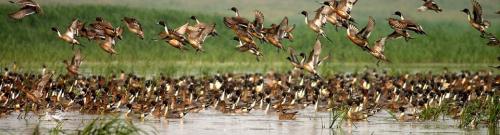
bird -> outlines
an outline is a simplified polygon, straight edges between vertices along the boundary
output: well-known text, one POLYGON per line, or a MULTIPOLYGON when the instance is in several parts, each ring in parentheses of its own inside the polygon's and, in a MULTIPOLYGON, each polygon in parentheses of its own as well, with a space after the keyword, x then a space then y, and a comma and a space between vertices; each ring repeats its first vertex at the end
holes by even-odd
POLYGON ((129 30, 131 32, 135 34, 141 38, 142 39, 144 39, 144 34, 143 29, 141 23, 138 22, 135 18, 125 17, 121 20, 124 22, 126 26, 129 30))
POLYGON ((229 9, 235 13, 235 16, 233 17, 224 17, 223 20, 224 24, 229 28, 233 29, 240 28, 247 28, 250 22, 249 20, 245 18, 240 16, 239 11, 236 7, 233 7, 229 9))
POLYGON ((359 31, 357 27, 356 29, 356 26, 352 24, 350 24, 347 30, 347 36, 350 41, 361 48, 366 51, 369 51, 370 49, 368 46, 368 39, 375 26, 375 20, 372 18, 374 17, 369 16, 368 22, 366 26, 361 30, 359 31))
POLYGON ((9 1, 10 3, 17 4, 23 7, 20 8, 20 9, 15 12, 9 14, 8 16, 12 19, 16 20, 20 20, 27 16, 34 14, 43 14, 43 11, 39 4, 32 0, 18 0, 16 1, 9 1))
POLYGON ((305 22, 308 27, 316 33, 317 33, 317 36, 322 36, 331 42, 334 42, 327 37, 325 32, 324 32, 323 28, 326 22, 326 19, 323 14, 320 13, 322 12, 317 12, 314 18, 309 19, 308 12, 306 11, 302 11, 301 14, 305 16, 305 22))
POLYGON ((500 10, 496 12, 496 14, 500 14, 500 10))
POLYGON ((215 28, 215 24, 211 25, 213 26, 201 27, 194 27, 191 29, 187 28, 186 32, 187 36, 186 39, 197 52, 203 52, 202 46, 206 38, 207 37, 212 33, 214 32, 215 28))
POLYGON ((484 20, 482 16, 482 8, 480 4, 475 0, 471 0, 471 2, 473 6, 473 9, 472 16, 469 9, 467 8, 460 10, 466 14, 470 25, 481 33, 481 37, 484 37, 486 31, 490 25, 490 23, 488 20, 484 20))
POLYGON ((122 35, 123 29, 120 27, 114 28, 112 24, 101 17, 96 17, 94 22, 90 24, 90 25, 92 29, 96 34, 102 38, 104 38, 107 36, 111 37, 115 37, 119 39, 122 39, 122 35))
MULTIPOLYGON (((189 18, 197 22, 196 23, 194 26, 195 27, 202 28, 206 28, 208 30, 212 28, 208 28, 206 27, 211 27, 215 26, 215 24, 211 25, 204 23, 199 21, 196 16, 192 16, 189 18)), ((214 27, 213 30, 210 34, 212 36, 217 36, 218 34, 218 33, 214 27)))
POLYGON ((370 49, 369 53, 374 57, 378 59, 377 64, 378 67, 380 61, 384 61, 390 63, 390 61, 385 57, 384 52, 385 45, 386 39, 386 37, 384 37, 376 41, 374 45, 370 49))
POLYGON ((181 50, 186 50, 186 48, 184 47, 187 41, 184 35, 187 29, 188 25, 188 23, 185 24, 181 26, 174 30, 172 30, 168 29, 167 24, 163 21, 159 21, 158 24, 163 26, 164 28, 164 32, 163 30, 160 34, 159 32, 160 39, 164 40, 172 46, 181 50))
POLYGON ((261 39, 265 38, 264 37, 263 31, 264 27, 264 15, 261 11, 257 10, 254 10, 255 18, 253 22, 249 24, 249 28, 248 29, 251 34, 255 37, 261 39))
POLYGON ((106 37, 102 39, 101 40, 99 46, 100 44, 101 49, 102 49, 111 56, 118 54, 115 49, 114 49, 116 45, 116 41, 115 38, 111 37, 107 37, 109 36, 106 37))
POLYGON ((238 46, 235 47, 241 52, 248 52, 256 56, 256 60, 259 61, 260 61, 260 57, 264 56, 263 55, 260 51, 258 47, 255 43, 244 42, 240 41, 241 40, 237 37, 235 37, 232 39, 239 42, 238 46))
POLYGON ((66 60, 63 61, 63 62, 66 66, 66 68, 68 72, 68 74, 72 76, 76 76, 79 75, 79 70, 80 66, 82 63, 84 58, 82 57, 80 49, 76 49, 73 56, 71 60, 71 62, 69 62, 66 60))
POLYGON ((354 19, 352 18, 350 14, 354 5, 355 4, 356 4, 358 0, 340 0, 340 3, 337 4, 336 10, 335 10, 337 15, 341 18, 350 22, 356 23, 354 19))
POLYGON ((500 42, 499 40, 494 34, 490 33, 486 33, 485 35, 486 39, 487 37, 489 41, 487 44, 487 45, 492 46, 500 46, 500 42))
POLYGON ((432 10, 436 12, 437 13, 442 12, 442 9, 436 4, 437 3, 433 1, 435 0, 421 0, 425 3, 422 6, 417 9, 417 11, 422 12, 428 10, 432 10))
POLYGON ((327 56, 321 59, 320 58, 321 49, 322 49, 320 40, 317 39, 313 47, 313 48, 307 57, 306 59, 306 55, 303 53, 299 54, 302 58, 303 59, 299 61, 295 55, 293 49, 290 51, 290 55, 291 56, 287 57, 288 62, 289 60, 294 67, 294 68, 301 69, 306 71, 318 78, 321 78, 319 74, 316 69, 324 61, 330 57, 331 56, 327 56))
POLYGON ((348 22, 341 18, 336 12, 338 4, 339 3, 335 0, 331 0, 329 1, 325 1, 321 4, 323 4, 323 6, 317 9, 316 12, 321 12, 321 14, 324 14, 327 21, 334 26, 338 32, 338 27, 343 27, 347 28, 348 26, 348 22))
POLYGON ((81 45, 80 43, 75 37, 77 31, 78 19, 74 19, 64 34, 60 34, 62 33, 55 27, 51 27, 52 31, 56 32, 58 36, 60 39, 73 45, 73 50, 75 45, 81 45))
POLYGON ((390 27, 394 30, 393 35, 388 36, 392 38, 389 39, 393 39, 401 37, 405 37, 406 40, 411 39, 411 37, 409 33, 406 31, 413 31, 418 34, 426 35, 426 33, 420 25, 411 20, 407 19, 406 20, 400 11, 396 11, 393 13, 401 18, 397 19, 393 18, 388 18, 387 20, 390 27))

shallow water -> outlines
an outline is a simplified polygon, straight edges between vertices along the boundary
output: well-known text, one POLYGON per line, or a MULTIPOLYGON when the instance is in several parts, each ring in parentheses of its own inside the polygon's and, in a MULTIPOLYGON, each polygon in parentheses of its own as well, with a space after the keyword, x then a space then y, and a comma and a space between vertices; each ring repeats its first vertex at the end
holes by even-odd
MULTIPOLYGON (((192 134, 216 134, 241 135, 246 134, 269 135, 305 135, 314 134, 318 135, 341 134, 455 134, 488 134, 487 128, 483 127, 473 130, 468 130, 460 129, 456 126, 458 121, 447 119, 441 119, 435 122, 395 122, 386 111, 381 111, 373 116, 369 117, 367 121, 357 122, 352 127, 344 123, 340 128, 328 129, 329 123, 329 114, 324 112, 315 112, 310 108, 299 111, 298 120, 288 121, 279 121, 276 114, 265 114, 262 110, 253 111, 248 114, 230 115, 232 114, 223 114, 218 111, 209 109, 196 113, 190 113, 183 119, 171 119, 167 120, 163 119, 146 120, 142 122, 138 120, 133 122, 143 130, 149 133, 185 135, 192 134)), ((0 134, 31 134, 38 123, 40 122, 40 129, 42 133, 46 133, 52 128, 56 126, 57 122, 53 120, 39 120, 37 116, 32 115, 25 119, 18 120, 15 113, 5 118, 0 119, 0 134)), ((63 128, 66 133, 73 133, 78 132, 74 129, 81 129, 90 121, 99 116, 93 115, 81 115, 75 112, 62 114, 64 119, 63 128)))

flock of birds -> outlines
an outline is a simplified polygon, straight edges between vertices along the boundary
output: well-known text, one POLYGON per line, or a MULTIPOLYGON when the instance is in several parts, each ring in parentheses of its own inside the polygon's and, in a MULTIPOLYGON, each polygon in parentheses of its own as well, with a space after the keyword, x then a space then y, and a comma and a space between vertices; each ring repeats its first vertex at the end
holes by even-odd
MULTIPOLYGON (((412 20, 405 18, 402 13, 398 11, 394 12, 397 18, 391 18, 386 19, 393 32, 386 36, 379 38, 370 46, 369 38, 375 26, 375 22, 374 18, 369 16, 367 25, 360 30, 357 26, 354 18, 350 14, 357 0, 329 0, 321 3, 323 5, 315 10, 315 17, 309 17, 309 13, 306 11, 299 12, 305 16, 305 24, 313 31, 317 34, 316 41, 311 51, 308 56, 304 53, 297 55, 292 47, 289 47, 290 56, 287 58, 294 67, 294 69, 302 69, 318 77, 317 67, 329 57, 320 58, 321 50, 321 43, 318 37, 323 37, 330 41, 325 31, 325 25, 328 23, 334 26, 337 31, 339 27, 346 29, 348 39, 363 50, 377 59, 377 67, 381 61, 391 62, 384 54, 384 50, 386 41, 403 38, 407 41, 413 38, 410 32, 414 32, 417 34, 426 35, 426 33, 421 25, 412 20)), ((240 43, 236 46, 240 52, 248 52, 256 56, 257 61, 263 55, 254 39, 274 45, 278 50, 286 50, 281 40, 286 39, 291 41, 294 39, 293 32, 295 25, 289 25, 288 17, 284 17, 279 24, 271 24, 270 27, 265 27, 264 20, 264 15, 260 10, 255 10, 255 19, 252 21, 241 16, 236 6, 229 9, 234 12, 235 16, 223 17, 224 24, 234 32, 236 37, 232 38, 240 43)), ((52 28, 57 34, 60 39, 74 46, 81 45, 78 38, 86 38, 90 40, 96 41, 103 50, 111 55, 117 54, 115 47, 118 40, 122 39, 123 28, 119 27, 115 27, 109 22, 100 17, 96 17, 95 21, 86 26, 86 23, 78 19, 73 20, 64 33, 55 27, 52 28)), ((215 28, 215 23, 211 24, 199 21, 194 15, 190 18, 196 22, 193 25, 188 22, 174 29, 169 28, 167 22, 163 21, 157 22, 165 29, 158 34, 158 39, 166 42, 173 47, 182 50, 187 50, 186 45, 188 44, 198 52, 202 52, 204 42, 208 37, 217 36, 218 34, 215 28)), ((473 6, 471 15, 470 10, 466 8, 461 11, 467 14, 470 25, 481 33, 481 37, 489 40, 488 45, 495 46, 500 46, 500 41, 493 34, 486 31, 490 25, 489 21, 483 19, 481 5, 475 0, 470 0, 473 6)), ((18 0, 10 2, 21 6, 21 9, 8 15, 13 19, 21 19, 29 15, 37 13, 43 13, 40 5, 32 0, 18 0)), ((122 20, 129 31, 137 35, 139 38, 144 39, 144 32, 140 22, 137 19, 125 16, 122 20)), ((65 61, 68 71, 72 74, 78 74, 78 69, 82 61, 79 51, 75 51, 75 58, 70 62, 65 61)), ((423 12, 427 10, 431 10, 439 13, 443 10, 432 0, 423 0, 424 4, 416 10, 423 12)))
MULTIPOLYGON (((156 78, 148 79, 124 72, 106 77, 97 75, 86 77, 82 76, 76 77, 67 74, 57 76, 52 72, 43 67, 40 73, 18 73, 14 69, 10 70, 6 69, 0 79, 0 117, 5 116, 17 111, 32 112, 44 119, 64 120, 64 116, 54 117, 63 112, 78 111, 84 114, 110 114, 122 112, 126 117, 145 119, 165 118, 172 119, 182 118, 190 113, 195 113, 209 109, 213 109, 225 114, 245 114, 257 110, 261 110, 266 114, 277 114, 279 120, 291 120, 296 119, 297 110, 303 109, 308 107, 318 112, 331 111, 346 106, 346 118, 351 121, 365 120, 369 117, 382 110, 393 112, 399 121, 414 121, 421 120, 420 115, 425 109, 438 107, 445 103, 449 105, 447 115, 454 119, 459 118, 464 113, 465 105, 469 101, 500 102, 497 91, 500 87, 500 76, 485 71, 475 72, 464 71, 459 73, 446 72, 442 74, 425 73, 409 74, 403 74, 399 76, 391 76, 385 72, 379 72, 374 69, 366 69, 363 73, 345 74, 338 74, 321 80, 302 73, 298 74, 289 73, 245 74, 220 74, 202 77, 186 76, 175 78, 162 75, 156 78)), ((20 112, 18 118, 25 118, 32 115, 24 115, 20 112)), ((474 124, 481 122, 477 119, 474 124)))
MULTIPOLYGON (((422 35, 426 35, 423 27, 414 21, 405 18, 400 11, 395 11, 396 18, 388 18, 387 22, 394 31, 390 34, 377 40, 370 46, 369 38, 375 26, 375 19, 369 16, 367 25, 359 30, 356 21, 350 14, 357 0, 324 1, 316 11, 314 17, 310 17, 306 10, 299 13, 305 16, 306 26, 317 34, 315 42, 309 54, 301 53, 297 54, 292 47, 287 48, 290 55, 287 59, 294 67, 293 71, 287 74, 252 74, 238 75, 228 74, 197 78, 190 76, 172 78, 163 76, 150 80, 130 74, 123 73, 109 77, 99 76, 86 77, 79 75, 79 68, 84 59, 79 48, 75 50, 73 57, 70 61, 64 60, 69 74, 56 77, 44 67, 41 74, 22 74, 5 68, 5 72, 0 81, 0 116, 6 115, 15 110, 29 110, 36 113, 75 110, 85 113, 105 113, 118 112, 125 109, 127 115, 138 115, 142 118, 151 116, 171 118, 180 118, 189 112, 197 112, 209 107, 219 110, 224 113, 247 113, 254 109, 263 109, 267 113, 274 109, 279 115, 279 119, 295 119, 296 110, 312 104, 317 111, 325 111, 342 104, 349 106, 348 119, 361 121, 381 109, 388 109, 400 113, 398 117, 401 121, 416 120, 406 113, 418 114, 424 108, 441 104, 445 99, 453 102, 454 116, 460 115, 463 104, 468 101, 476 99, 490 101, 500 85, 500 77, 487 73, 446 73, 442 75, 420 74, 392 77, 384 73, 370 72, 359 74, 340 74, 333 77, 322 79, 316 68, 331 56, 320 57, 322 45, 319 39, 324 38, 331 42, 325 31, 325 26, 328 22, 337 29, 346 28, 347 37, 352 43, 376 58, 380 61, 391 62, 384 56, 384 46, 387 41, 403 38, 407 41, 413 39, 411 32, 422 35), (311 73, 313 77, 307 77, 301 70, 311 73)), ((241 16, 237 8, 231 7, 236 16, 223 17, 224 25, 234 32, 234 39, 240 44, 236 47, 242 52, 248 52, 256 56, 257 60, 263 56, 257 44, 256 39, 261 43, 269 43, 279 50, 287 50, 282 43, 282 39, 294 40, 293 32, 295 25, 289 25, 288 17, 284 17, 279 24, 271 24, 269 28, 264 26, 264 14, 256 9, 253 22, 241 16)), ((112 56, 118 54, 114 48, 118 40, 122 39, 123 28, 114 26, 101 17, 96 17, 95 21, 86 26, 86 23, 78 19, 74 19, 63 34, 58 28, 53 27, 59 38, 73 46, 80 46, 79 37, 97 42, 104 51, 112 56)), ((198 52, 203 52, 203 45, 206 39, 218 35, 214 25, 200 21, 193 15, 194 25, 188 22, 174 29, 169 28, 167 21, 158 21, 163 28, 157 38, 180 50, 185 50, 188 44, 198 52)), ((461 10, 467 14, 470 25, 481 33, 481 37, 489 40, 488 45, 500 46, 499 40, 491 33, 487 32, 490 22, 482 18, 482 8, 476 0, 471 0, 473 6, 472 15, 468 8, 461 10)), ((41 6, 32 0, 9 1, 22 7, 17 11, 8 15, 11 19, 19 20, 29 15, 43 13, 41 6)), ((139 20, 126 16, 122 20, 128 30, 143 40, 145 35, 139 20)), ((416 10, 421 11, 431 10, 438 13, 443 10, 432 0, 423 0, 424 4, 416 10)))

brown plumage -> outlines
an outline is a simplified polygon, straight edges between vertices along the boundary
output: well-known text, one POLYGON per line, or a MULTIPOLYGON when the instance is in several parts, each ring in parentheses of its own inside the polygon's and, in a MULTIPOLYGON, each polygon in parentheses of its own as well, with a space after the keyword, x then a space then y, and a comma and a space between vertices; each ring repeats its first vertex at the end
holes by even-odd
POLYGON ((482 8, 480 4, 475 0, 471 0, 471 2, 473 6, 473 12, 472 16, 468 8, 466 8, 462 10, 460 10, 466 14, 467 14, 468 20, 470 25, 477 30, 481 32, 481 36, 483 37, 486 31, 490 25, 490 22, 482 18, 482 8))
POLYGON ((433 1, 435 0, 421 0, 424 1, 424 4, 416 10, 419 10, 417 11, 421 12, 428 10, 431 10, 437 12, 437 13, 442 12, 442 9, 433 1))
POLYGON ((260 61, 260 57, 264 56, 263 55, 260 51, 260 50, 256 44, 254 43, 245 42, 239 41, 241 40, 237 37, 232 38, 240 43, 239 44, 239 45, 235 47, 241 52, 248 52, 256 56, 256 60, 259 61, 260 61))
POLYGON ((122 20, 125 24, 129 30, 131 32, 137 35, 138 36, 142 39, 144 39, 144 34, 142 26, 135 18, 125 17, 122 20))
POLYGON ((76 51, 75 49, 74 55, 71 60, 71 62, 69 62, 66 60, 62 61, 65 63, 67 71, 68 71, 68 74, 73 76, 75 75, 79 75, 79 70, 80 66, 82 63, 83 59, 81 53, 79 49, 77 49, 76 51))
POLYGON ((74 45, 81 45, 79 41, 75 39, 76 33, 79 31, 77 30, 80 24, 81 23, 77 20, 79 19, 74 19, 70 25, 68 27, 65 33, 64 34, 60 34, 62 33, 55 27, 52 27, 52 31, 56 32, 59 38, 64 41, 73 45, 73 49, 74 47, 74 45))
POLYGON ((350 24, 347 30, 347 37, 356 45, 362 48, 363 50, 368 51, 370 50, 368 46, 368 39, 375 26, 375 20, 370 16, 368 20, 368 22, 366 26, 360 31, 354 25, 350 24))
POLYGON ((116 42, 114 38, 110 37, 106 37, 106 38, 101 40, 99 46, 100 44, 101 49, 105 50, 104 51, 112 56, 112 55, 116 55, 117 53, 115 49, 114 49, 116 45, 116 42))
POLYGON ((390 62, 385 56, 384 51, 386 39, 386 37, 384 37, 376 41, 374 45, 370 49, 369 53, 374 57, 378 59, 377 64, 378 65, 380 61, 382 61, 390 63, 390 62))
POLYGON ((402 14, 401 12, 397 11, 393 14, 400 17, 400 19, 390 18, 387 19, 389 24, 391 27, 393 29, 398 32, 400 32, 406 30, 413 31, 418 34, 423 34, 425 35, 426 33, 420 25, 411 20, 405 19, 402 14))
POLYGON ((241 17, 237 8, 235 7, 233 7, 229 10, 232 10, 235 14, 235 16, 233 17, 224 17, 223 20, 224 24, 229 28, 233 29, 242 28, 246 28, 250 22, 248 19, 241 17))
POLYGON ((8 1, 11 3, 17 4, 21 6, 21 8, 15 12, 9 14, 8 16, 12 19, 16 20, 20 20, 27 16, 37 13, 35 14, 42 14, 43 12, 39 4, 38 5, 35 1, 29 0, 18 0, 16 1, 8 1))
POLYGON ((488 41, 487 45, 492 46, 500 46, 500 42, 499 40, 494 34, 490 33, 486 33, 485 37, 488 38, 489 42, 488 41))
POLYGON ((335 11, 338 16, 343 19, 347 20, 351 22, 355 22, 353 18, 352 18, 350 14, 354 5, 355 3, 356 5, 357 0, 340 0, 340 3, 338 3, 335 11))
POLYGON ((299 54, 302 58, 303 59, 299 61, 293 49, 290 49, 290 56, 288 57, 287 58, 296 69, 301 69, 310 73, 314 75, 315 77, 320 78, 321 78, 316 70, 319 65, 324 61, 330 57, 331 56, 327 56, 321 59, 320 60, 320 55, 322 47, 321 46, 321 42, 318 40, 316 40, 316 41, 313 48, 307 57, 306 56, 304 53, 299 54))
POLYGON ((305 16, 305 22, 308 27, 316 33, 317 33, 318 37, 320 35, 329 40, 330 41, 331 41, 327 36, 323 29, 324 26, 326 22, 326 18, 325 17, 321 12, 317 12, 314 18, 309 19, 309 16, 307 11, 302 11, 301 14, 305 16))
POLYGON ((185 24, 181 26, 174 30, 172 30, 168 29, 167 25, 164 21, 160 21, 157 23, 161 25, 164 27, 164 31, 160 32, 159 35, 160 39, 164 40, 172 46, 179 49, 183 50, 187 49, 184 47, 186 43, 187 43, 186 38, 184 35, 186 32, 188 27, 188 23, 185 24))

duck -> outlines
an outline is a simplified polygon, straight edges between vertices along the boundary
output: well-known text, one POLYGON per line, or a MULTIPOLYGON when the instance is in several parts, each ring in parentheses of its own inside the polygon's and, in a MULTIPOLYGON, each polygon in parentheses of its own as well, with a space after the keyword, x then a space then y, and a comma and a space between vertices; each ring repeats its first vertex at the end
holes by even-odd
POLYGON ((72 76, 79 75, 79 70, 81 63, 82 65, 83 58, 81 54, 80 49, 76 49, 78 50, 75 50, 74 54, 71 60, 71 62, 69 62, 66 60, 63 61, 63 62, 66 66, 66 68, 68 72, 68 74, 72 76))
POLYGON ((20 9, 15 12, 8 14, 9 18, 16 20, 20 20, 26 17, 27 16, 34 14, 43 14, 43 11, 39 4, 32 0, 17 0, 15 1, 9 1, 10 3, 17 4, 23 7, 20 8, 20 9))
POLYGON ((254 55, 256 56, 256 60, 259 61, 260 61, 260 57, 264 56, 263 55, 260 51, 258 47, 255 43, 250 43, 246 42, 244 43, 237 37, 235 37, 232 39, 239 42, 239 45, 235 47, 241 52, 249 52, 254 55))
POLYGON ((404 107, 400 107, 399 110, 400 112, 398 116, 397 115, 397 120, 401 122, 404 122, 413 121, 419 118, 414 114, 409 114, 405 113, 405 109, 406 110, 404 107))
POLYGON ((103 39, 101 39, 101 41, 99 45, 100 45, 101 49, 103 49, 106 53, 110 54, 110 56, 116 55, 118 54, 114 48, 116 46, 116 42, 114 38, 110 37, 109 38, 108 36, 103 39))
POLYGON ((296 55, 292 52, 294 52, 293 49, 290 51, 290 55, 287 59, 294 67, 295 68, 304 70, 314 75, 315 77, 320 78, 321 78, 316 69, 324 61, 330 57, 331 56, 327 56, 321 59, 320 60, 321 46, 321 42, 317 39, 315 43, 313 48, 309 54, 310 55, 306 58, 304 53, 301 53, 300 56, 303 57, 301 61, 298 60, 296 55))
POLYGON ((358 29, 355 25, 350 24, 347 30, 347 36, 350 41, 356 45, 360 47, 365 51, 369 51, 370 49, 368 46, 368 39, 375 26, 375 21, 370 15, 366 26, 360 31, 358 29))
POLYGON ((199 19, 195 16, 192 16, 189 18, 193 20, 197 23, 193 26, 199 28, 204 28, 208 31, 210 29, 212 29, 212 28, 209 27, 214 27, 212 31, 211 31, 210 35, 213 36, 217 36, 218 34, 218 33, 215 28, 215 25, 217 24, 210 25, 202 22, 198 20, 199 19))
POLYGON ((394 31, 387 36, 387 40, 392 40, 402 38, 404 38, 407 43, 410 39, 414 39, 407 30, 401 29, 395 29, 394 31))
POLYGON ((249 24, 249 28, 248 28, 250 33, 255 37, 261 39, 265 38, 264 37, 263 31, 264 27, 264 15, 261 11, 257 10, 254 11, 255 18, 253 22, 249 24))
POLYGON ((162 40, 166 40, 170 45, 181 50, 186 50, 186 48, 184 47, 187 41, 184 35, 187 29, 188 25, 188 23, 185 24, 181 26, 174 30, 172 30, 168 29, 167 25, 164 21, 160 21, 157 23, 161 25, 164 27, 164 31, 162 31, 159 35, 162 40))
POLYGON ((336 10, 335 10, 337 15, 341 18, 350 22, 356 23, 354 19, 352 18, 350 14, 354 5, 357 3, 357 0, 340 0, 340 3, 337 4, 336 10))
POLYGON ((460 10, 465 13, 467 16, 469 23, 472 27, 480 32, 481 32, 481 37, 484 37, 486 31, 490 25, 490 23, 488 20, 484 20, 482 16, 482 8, 480 4, 475 0, 471 0, 473 7, 473 17, 471 14, 469 9, 467 8, 460 10))
POLYGON ((101 17, 96 17, 94 22, 90 24, 91 27, 94 32, 96 32, 96 34, 102 37, 108 36, 113 37, 117 37, 118 39, 122 39, 121 33, 122 35, 123 29, 120 27, 114 28, 112 24, 101 17))
POLYGON ((386 37, 384 37, 376 41, 372 48, 371 47, 369 53, 374 57, 378 59, 377 64, 378 67, 380 61, 382 61, 390 63, 390 61, 385 57, 384 52, 386 37))
POLYGON ((51 30, 57 33, 59 39, 60 39, 73 45, 73 50, 75 45, 81 45, 80 43, 75 37, 77 31, 76 28, 77 30, 76 24, 77 26, 78 19, 74 19, 71 24, 67 29, 65 33, 64 34, 60 34, 62 33, 55 27, 52 27, 51 30))
POLYGON ((139 38, 144 39, 144 34, 142 26, 135 18, 125 17, 121 20, 125 23, 126 27, 130 30, 129 31, 137 35, 139 38))
POLYGON ((422 6, 417 9, 417 11, 422 12, 429 10, 435 11, 437 13, 442 12, 442 9, 438 6, 434 0, 421 0, 425 3, 422 6))
POLYGON ((337 15, 336 10, 338 3, 336 0, 332 0, 328 1, 324 1, 322 4, 323 4, 323 6, 317 9, 316 12, 321 12, 321 14, 324 14, 327 21, 334 26, 338 32, 338 27, 343 27, 347 28, 347 22, 345 21, 343 21, 343 19, 337 15))
POLYGON ((245 18, 240 16, 239 10, 235 7, 232 7, 229 9, 235 13, 235 16, 233 17, 224 17, 223 20, 224 24, 229 28, 233 29, 242 28, 247 28, 250 22, 249 20, 245 18))
POLYGON ((298 111, 287 112, 285 109, 279 109, 281 110, 277 110, 278 114, 278 119, 281 120, 295 120, 296 118, 297 113, 298 115, 298 111))
POLYGON ((187 37, 186 39, 197 52, 202 52, 204 51, 202 47, 203 44, 205 40, 210 34, 215 32, 215 24, 212 24, 214 25, 203 27, 194 27, 190 29, 188 27, 186 31, 187 37))
POLYGON ((322 36, 328 40, 332 42, 326 35, 326 34, 323 29, 324 25, 325 25, 326 21, 325 15, 321 14, 321 12, 317 12, 314 18, 309 19, 308 12, 306 11, 302 11, 301 14, 305 16, 305 22, 308 27, 316 33, 317 33, 317 36, 322 36))
POLYGON ((407 19, 406 20, 400 11, 396 11, 393 13, 401 18, 397 19, 393 18, 388 18, 387 20, 392 29, 399 33, 403 33, 402 36, 407 36, 405 35, 403 30, 406 30, 413 31, 418 34, 426 35, 426 33, 420 25, 411 20, 407 19))
POLYGON ((486 39, 487 37, 489 41, 487 44, 487 45, 492 46, 500 46, 500 42, 499 40, 494 34, 490 33, 486 33, 485 35, 486 39))

